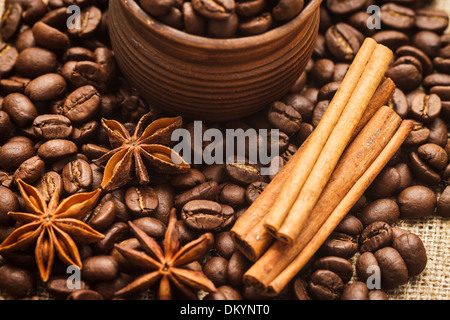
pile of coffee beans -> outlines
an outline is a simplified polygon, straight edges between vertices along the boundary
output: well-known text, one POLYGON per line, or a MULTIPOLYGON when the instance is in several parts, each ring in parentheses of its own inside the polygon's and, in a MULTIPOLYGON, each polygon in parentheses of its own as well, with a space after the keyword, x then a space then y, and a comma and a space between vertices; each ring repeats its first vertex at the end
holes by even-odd
POLYGON ((269 0, 194 0, 190 1, 178 0, 140 0, 140 5, 143 10, 159 21, 172 27, 190 34, 215 38, 229 38, 250 36, 261 34, 267 31, 285 23, 298 15, 302 10, 304 6, 304 0, 279 0, 275 1, 269 0))
MULTIPOLYGON (((417 235, 395 226, 399 219, 421 218, 436 214, 446 217, 450 216, 450 173, 447 122, 450 118, 450 83, 447 64, 450 38, 442 33, 448 24, 448 16, 442 12, 413 9, 417 1, 328 0, 322 3, 320 31, 313 55, 304 72, 286 95, 255 115, 231 122, 202 123, 201 132, 213 128, 222 130, 231 129, 257 129, 280 129, 280 138, 276 140, 279 156, 272 159, 269 176, 261 174, 262 164, 248 161, 222 164, 193 164, 188 172, 176 175, 151 172, 149 185, 139 185, 136 181, 103 195, 85 222, 106 236, 95 244, 79 246, 82 262, 80 289, 67 287, 68 267, 56 259, 49 282, 41 283, 36 267, 33 248, 0 254, 0 289, 3 297, 14 299, 114 299, 114 293, 140 275, 114 247, 116 243, 131 248, 140 247, 127 226, 130 220, 159 242, 163 241, 170 210, 176 208, 182 245, 207 232, 214 233, 214 246, 205 258, 187 266, 192 270, 201 270, 219 288, 217 293, 199 295, 205 299, 269 299, 255 288, 244 285, 241 277, 252 264, 235 246, 229 231, 242 213, 250 206, 318 124, 365 36, 372 36, 395 51, 395 59, 387 74, 396 81, 397 88, 389 104, 403 118, 413 119, 418 123, 405 143, 309 263, 275 299, 388 299, 388 290, 405 283, 425 269, 427 257, 422 241, 417 235), (381 30, 365 28, 368 16, 365 9, 374 3, 381 7, 381 30), (420 36, 425 32, 434 36, 420 36)), ((77 33, 67 27, 67 7, 75 2, 71 0, 9 0, 0 27, 3 40, 0 53, 0 242, 21 225, 6 214, 11 211, 27 212, 15 182, 19 178, 36 187, 47 200, 58 189, 61 200, 75 193, 95 190, 101 185, 104 169, 92 162, 111 149, 101 118, 117 119, 132 133, 142 115, 152 109, 127 82, 116 65, 107 34, 108 4, 105 0, 76 1, 86 19, 77 33)), ((216 21, 211 25, 223 25, 228 19, 203 17, 195 6, 203 5, 202 9, 231 6, 230 17, 239 13, 238 8, 259 8, 260 2, 256 1, 164 2, 153 9, 161 9, 164 3, 171 3, 158 15, 159 19, 169 12, 182 12, 192 28, 199 21, 216 21)), ((132 299, 154 298, 156 286, 132 299)), ((194 140, 195 122, 185 120, 183 124, 194 140)), ((209 145, 205 142, 200 150, 192 145, 192 158, 209 145)), ((249 142, 244 149, 256 147, 249 142)))

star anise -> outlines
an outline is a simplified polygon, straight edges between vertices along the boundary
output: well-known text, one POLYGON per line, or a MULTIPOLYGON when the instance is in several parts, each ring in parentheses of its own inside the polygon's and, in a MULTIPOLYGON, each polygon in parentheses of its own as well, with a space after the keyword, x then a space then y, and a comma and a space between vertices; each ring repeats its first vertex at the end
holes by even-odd
POLYGON ((143 250, 144 251, 140 251, 115 244, 115 248, 127 259, 135 266, 140 267, 149 272, 142 275, 132 282, 120 290, 116 292, 116 296, 119 297, 143 292, 151 287, 159 280, 158 298, 161 300, 168 300, 172 298, 172 293, 171 284, 177 288, 188 298, 193 300, 198 298, 193 289, 200 289, 210 292, 216 292, 217 290, 212 282, 200 271, 189 270, 182 267, 187 264, 197 260, 203 257, 211 247, 213 242, 213 235, 210 233, 205 233, 195 240, 192 241, 180 248, 180 235, 176 223, 177 220, 174 208, 170 214, 168 225, 163 243, 164 251, 158 243, 130 221, 129 224, 131 230, 138 240, 143 250))
POLYGON ((12 232, 0 245, 0 252, 10 252, 28 248, 35 243, 35 260, 42 279, 45 283, 50 276, 56 252, 60 260, 68 265, 74 265, 81 269, 82 264, 79 252, 75 241, 85 244, 99 241, 105 236, 81 221, 96 204, 101 193, 100 189, 86 193, 77 193, 65 199, 59 204, 59 192, 54 193, 48 204, 36 188, 18 179, 17 185, 26 207, 30 213, 18 212, 9 212, 10 217, 23 224, 12 232))
POLYGON ((98 159, 93 161, 97 164, 107 162, 104 172, 103 180, 101 185, 104 190, 109 191, 113 190, 125 185, 133 178, 132 174, 133 166, 140 185, 149 183, 149 175, 146 165, 157 171, 167 174, 186 172, 190 167, 179 154, 166 145, 171 141, 171 135, 174 130, 181 127, 182 123, 182 117, 168 118, 162 118, 154 121, 145 127, 148 122, 154 118, 154 114, 150 111, 140 119, 132 136, 119 121, 102 119, 102 123, 108 136, 113 149, 98 159))

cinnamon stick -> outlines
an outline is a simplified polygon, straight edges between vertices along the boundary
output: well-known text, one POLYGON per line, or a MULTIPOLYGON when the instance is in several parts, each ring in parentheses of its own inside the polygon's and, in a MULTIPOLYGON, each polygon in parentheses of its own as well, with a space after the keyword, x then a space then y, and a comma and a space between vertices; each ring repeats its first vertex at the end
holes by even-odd
POLYGON ((382 151, 395 133, 401 122, 401 118, 390 107, 382 107, 369 122, 351 144, 344 153, 314 209, 307 227, 296 239, 293 244, 287 244, 281 241, 276 241, 244 275, 244 280, 250 284, 255 284, 264 288, 268 286, 270 282, 282 272, 308 243, 326 220, 333 210, 341 201, 356 182, 360 178, 382 151))
POLYGON ((265 226, 269 232, 275 235, 283 223, 299 193, 292 189, 294 188, 298 191, 301 189, 335 126, 339 119, 361 77, 364 70, 377 45, 376 41, 367 37, 354 59, 347 73, 318 125, 310 136, 311 142, 300 155, 297 161, 302 165, 296 165, 292 170, 290 175, 282 188, 283 189, 270 208, 265 221, 265 226))
MULTIPOLYGON (((365 69, 342 114, 329 137, 318 158, 307 178, 288 214, 276 234, 278 239, 287 243, 292 243, 304 228, 312 211, 347 145, 369 102, 379 85, 393 57, 392 51, 388 48, 378 43, 365 69)), ((287 186, 292 189, 292 184, 287 186)))
POLYGON ((277 295, 288 283, 306 264, 325 241, 353 206, 363 194, 377 176, 400 147, 413 128, 414 124, 412 120, 404 120, 394 136, 382 152, 334 210, 319 231, 301 252, 286 269, 281 272, 278 276, 269 283, 265 289, 266 293, 270 295, 277 295))

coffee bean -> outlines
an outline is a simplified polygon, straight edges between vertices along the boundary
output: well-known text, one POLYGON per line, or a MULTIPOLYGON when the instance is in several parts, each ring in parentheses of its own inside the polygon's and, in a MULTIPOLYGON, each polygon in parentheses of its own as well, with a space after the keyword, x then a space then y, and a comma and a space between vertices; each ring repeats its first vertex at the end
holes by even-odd
POLYGON ((6 77, 10 75, 12 73, 18 57, 18 51, 13 47, 5 43, 1 43, 3 44, 0 44, 0 76, 2 77, 6 77))
POLYGON ((321 87, 328 83, 332 81, 334 75, 335 69, 335 64, 332 60, 328 59, 320 59, 315 62, 315 63, 313 68, 310 73, 312 79, 316 85, 321 87))
POLYGON ((297 300, 304 301, 311 300, 311 298, 307 290, 308 283, 303 279, 297 276, 293 282, 293 286, 294 295, 297 300))
POLYGON ((59 195, 61 195, 63 188, 63 182, 61 176, 56 172, 52 171, 48 171, 43 175, 41 179, 39 179, 35 186, 47 202, 52 198, 55 192, 58 192, 59 195))
POLYGON ((0 149, 0 167, 8 171, 14 171, 26 160, 30 158, 35 155, 33 144, 31 140, 25 137, 13 137, 8 140, 4 143, 0 149))
POLYGON ((377 250, 390 245, 393 239, 393 234, 390 225, 385 222, 381 221, 375 221, 367 226, 363 231, 359 239, 360 243, 360 252, 365 252, 367 251, 374 252, 377 250))
POLYGON ((96 291, 87 289, 80 289, 71 293, 67 298, 67 300, 104 300, 101 294, 96 291))
POLYGON ((37 156, 33 156, 22 163, 19 167, 14 173, 14 180, 20 179, 29 184, 32 184, 42 177, 44 173, 45 169, 45 163, 37 156))
POLYGON ((415 26, 420 29, 433 31, 439 33, 444 31, 447 27, 449 22, 449 18, 446 12, 441 10, 423 9, 418 9, 416 12, 415 26))
POLYGON ((398 115, 403 119, 405 119, 408 115, 409 110, 409 106, 405 95, 399 88, 395 88, 393 95, 391 97, 388 102, 388 106, 395 110, 398 115))
POLYGON ((447 186, 442 192, 437 203, 437 209, 436 213, 440 216, 445 217, 449 217, 450 215, 450 187, 447 186))
POLYGON ((244 186, 246 186, 253 182, 260 181, 261 177, 260 173, 257 167, 254 165, 246 163, 241 163, 230 163, 226 164, 225 169, 225 173, 232 181, 244 186))
POLYGON ((53 51, 60 52, 65 50, 69 47, 70 43, 69 37, 64 33, 55 28, 52 27, 43 22, 38 22, 33 25, 32 29, 34 38, 37 44, 42 47, 49 49, 53 51))
POLYGON ((60 115, 48 114, 44 114, 36 117, 33 122, 33 130, 37 137, 41 139, 47 140, 56 139, 64 139, 70 137, 72 133, 73 129, 71 122, 67 117, 60 115))
POLYGON ((348 260, 340 257, 332 256, 325 256, 315 260, 312 266, 312 271, 319 270, 328 270, 333 272, 337 274, 341 279, 345 283, 349 282, 353 275, 353 268, 352 263, 348 260))
POLYGON ((67 26, 67 20, 70 16, 70 14, 67 9, 63 7, 59 7, 49 11, 45 13, 45 15, 39 21, 43 22, 48 25, 58 29, 61 29, 67 26))
POLYGON ((53 139, 45 142, 38 148, 37 153, 40 157, 46 161, 54 162, 70 156, 75 155, 78 149, 75 143, 69 140, 61 139, 53 139))
MULTIPOLYGON (((105 237, 95 243, 94 247, 96 251, 101 254, 106 254, 110 252, 113 248, 115 243, 118 243, 125 240, 129 233, 129 228, 127 224, 123 222, 115 222, 107 229, 103 233, 105 237)), ((112 273, 112 266, 110 270, 112 273)), ((96 255, 92 257, 97 257, 96 255)), ((105 256, 108 257, 110 256, 105 256)), ((103 279, 106 280, 108 279, 103 279)))
POLYGON ((31 294, 35 289, 35 280, 33 274, 29 271, 25 269, 20 268, 10 264, 5 264, 0 267, 0 289, 15 298, 23 298, 31 294))
POLYGON ((217 182, 213 181, 208 181, 195 187, 178 194, 173 199, 175 207, 181 209, 184 205, 190 201, 203 199, 208 200, 215 200, 220 190, 217 182))
POLYGON ((226 182, 219 186, 220 190, 217 199, 218 202, 229 205, 235 208, 242 206, 246 203, 245 195, 246 193, 246 189, 239 185, 234 183, 226 182))
POLYGON ((20 2, 23 8, 23 15, 22 13, 23 20, 26 24, 31 25, 43 17, 47 10, 47 5, 42 0, 30 1, 25 0, 20 2))
POLYGON ((369 300, 369 290, 366 284, 366 283, 359 281, 355 281, 350 284, 344 289, 340 298, 342 300, 369 300))
POLYGON ((430 136, 430 130, 420 122, 415 122, 415 124, 412 130, 408 136, 407 137, 404 143, 405 146, 418 146, 427 142, 430 136))
POLYGON ((235 219, 234 210, 230 206, 212 201, 208 200, 192 200, 184 205, 181 212, 181 216, 187 226, 195 230, 200 231, 223 230, 233 223, 235 219))
POLYGON ((369 13, 368 13, 364 11, 358 11, 350 16, 348 19, 348 23, 353 27, 356 29, 360 30, 366 36, 372 36, 378 31, 374 28, 369 28, 367 22, 368 20, 369 22, 370 17, 369 13))
POLYGON ((336 256, 348 259, 354 255, 358 250, 358 243, 355 237, 342 233, 337 232, 333 232, 322 245, 319 251, 322 255, 328 256, 329 255, 336 256))
POLYGON ((347 214, 339 223, 337 227, 336 227, 334 231, 340 233, 346 234, 354 237, 358 237, 361 233, 364 227, 360 220, 358 218, 351 214, 347 214))
POLYGON ((327 48, 336 59, 346 61, 350 61, 353 59, 360 47, 360 43, 358 37, 354 32, 354 29, 349 25, 345 23, 339 23, 334 25, 327 30, 325 34, 326 44, 327 48))
POLYGON ((366 3, 364 0, 349 0, 345 1, 333 0, 327 0, 326 4, 328 9, 334 14, 338 15, 342 15, 344 16, 356 11, 363 9, 363 8, 366 3))
POLYGON ((386 72, 386 76, 390 77, 396 84, 399 89, 406 91, 410 91, 418 87, 422 80, 422 76, 420 72, 416 66, 408 63, 401 64, 395 65, 389 68, 386 72))
POLYGON ((304 4, 304 0, 278 0, 276 5, 272 10, 272 14, 274 19, 278 21, 285 21, 289 20, 293 18, 299 14, 303 8, 304 4))
POLYGON ((329 104, 330 104, 330 100, 323 100, 319 102, 318 102, 315 107, 314 110, 311 123, 314 126, 312 127, 317 127, 324 114, 328 108, 329 104))
POLYGON ((377 176, 369 187, 367 193, 370 197, 374 199, 387 198, 393 195, 399 188, 401 180, 400 174, 398 172, 396 168, 392 167, 385 167, 377 176))
POLYGON ((413 46, 407 45, 405 45, 400 47, 395 51, 395 56, 398 58, 402 56, 412 56, 419 60, 422 66, 423 74, 424 78, 433 72, 433 64, 431 59, 421 50, 413 46))
POLYGON ((406 218, 420 218, 432 215, 434 213, 437 203, 436 196, 432 190, 424 186, 416 185, 407 188, 401 192, 398 196, 397 201, 400 211, 401 217, 406 218))
POLYGON ((250 17, 256 15, 261 12, 264 8, 266 4, 266 0, 238 0, 235 5, 235 9, 237 14, 244 17, 250 17))
POLYGON ((404 46, 409 45, 410 41, 408 37, 404 32, 393 30, 386 30, 382 31, 379 31, 372 36, 373 39, 378 43, 386 46, 395 52, 401 47, 404 46))
POLYGON ((155 191, 152 187, 146 185, 142 185, 144 186, 131 187, 126 190, 125 197, 125 203, 128 209, 132 214, 140 217, 144 216, 148 216, 154 212, 158 206, 158 197, 155 191))
POLYGON ((419 180, 425 184, 430 185, 434 185, 438 184, 441 180, 439 173, 435 172, 434 168, 430 166, 421 159, 416 152, 410 152, 410 167, 415 177, 419 180))
POLYGON ((392 3, 388 3, 381 6, 380 17, 381 22, 383 26, 390 29, 403 30, 407 30, 411 29, 414 25, 415 19, 415 13, 412 9, 392 3))
POLYGON ((71 35, 76 36, 80 38, 87 37, 93 35, 96 30, 98 30, 102 19, 102 11, 98 8, 94 6, 90 6, 82 10, 80 14, 80 26, 76 28, 68 28, 68 33, 71 35))
POLYGON ((98 204, 90 215, 88 219, 87 223, 95 229, 101 232, 107 229, 114 222, 116 215, 116 207, 113 201, 109 200, 102 203, 98 204))
POLYGON ((203 266, 203 273, 213 282, 216 287, 227 284, 228 280, 227 278, 228 262, 225 258, 216 256, 209 259, 203 266))
POLYGON ((67 87, 66 81, 64 79, 61 75, 54 73, 49 73, 40 76, 36 78, 29 82, 25 89, 24 93, 33 101, 48 101, 55 100, 63 96, 66 91, 67 87))
POLYGON ((67 194, 72 194, 80 192, 88 192, 92 184, 92 171, 90 166, 88 162, 81 159, 76 159, 78 160, 71 161, 65 166, 62 172, 63 184, 64 189, 67 194))
POLYGON ((307 288, 308 292, 314 299, 321 300, 334 300, 339 299, 342 292, 344 288, 344 285, 340 277, 335 273, 331 271, 327 270, 317 270, 311 275, 309 283, 307 288))
POLYGON ((171 177, 170 182, 170 183, 174 188, 184 190, 192 188, 202 183, 206 182, 206 178, 204 174, 200 171, 196 169, 190 169, 190 170, 185 173, 184 173, 171 177))
POLYGON ((408 281, 408 270, 406 265, 403 259, 397 250, 391 247, 385 247, 380 249, 374 253, 381 271, 381 280, 382 288, 391 289, 404 284, 408 281))
POLYGON ((272 15, 268 12, 264 12, 258 16, 244 21, 240 23, 238 31, 243 35, 249 36, 261 34, 267 31, 272 26, 273 22, 272 15))
POLYGON ((36 43, 33 34, 32 29, 26 29, 19 34, 17 38, 16 45, 16 49, 20 52, 27 48, 36 47, 36 43))
POLYGON ((32 78, 48 73, 55 72, 58 66, 58 62, 56 54, 49 50, 43 48, 37 47, 31 47, 23 50, 19 53, 15 66, 15 70, 21 75, 25 77, 32 78))
POLYGON ((23 10, 19 3, 11 3, 7 4, 4 12, 0 22, 0 33, 2 37, 3 41, 7 42, 19 31, 21 24, 21 18, 23 10))
POLYGON ((389 300, 389 298, 387 294, 383 291, 378 289, 373 289, 375 290, 370 290, 368 296, 370 301, 371 300, 389 300))
POLYGON ((72 293, 79 290, 83 290, 89 288, 86 282, 81 279, 77 288, 74 286, 68 286, 67 277, 60 276, 56 276, 50 278, 45 285, 45 289, 56 299, 60 300, 65 299, 72 293))
POLYGON ((229 259, 227 267, 227 276, 229 284, 236 288, 242 287, 243 283, 242 279, 244 274, 251 265, 251 262, 238 250, 236 250, 229 259))
MULTIPOLYGON (((82 61, 74 62, 73 61, 65 64, 70 64, 68 70, 69 76, 66 75, 66 78, 76 87, 81 87, 89 85, 95 87, 98 91, 103 92, 107 91, 110 78, 110 74, 99 64, 95 62, 89 61, 82 61)), ((63 69, 60 73, 63 74, 63 69)))
POLYGON ((252 204, 257 198, 264 190, 267 187, 268 183, 262 182, 254 182, 249 184, 245 192, 245 199, 248 204, 252 204))
POLYGON ((20 204, 18 199, 14 192, 12 191, 8 188, 1 186, 0 187, 0 224, 6 225, 7 224, 13 222, 12 217, 8 216, 8 212, 16 212, 20 210, 20 204))
POLYGON ((432 143, 428 143, 419 147, 417 151, 420 158, 433 167, 439 170, 441 170, 445 168, 448 162, 448 157, 447 153, 443 148, 436 144, 432 143))
POLYGON ((394 224, 398 220, 400 213, 399 207, 395 201, 387 198, 382 199, 378 199, 369 203, 366 207, 364 207, 358 215, 358 217, 361 221, 365 227, 372 223, 376 221, 383 221, 390 225, 394 224))
POLYGON ((227 20, 232 16, 235 9, 235 0, 193 0, 192 4, 195 10, 201 15, 209 19, 218 20, 227 20))
POLYGON ((91 119, 94 115, 98 112, 100 104, 100 95, 96 88, 90 85, 86 85, 78 88, 70 94, 67 97, 64 102, 62 110, 62 114, 68 118, 73 122, 84 122, 91 119))
POLYGON ((9 116, 5 111, 1 110, 0 111, 0 141, 2 141, 8 139, 13 129, 13 125, 12 124, 9 116))
POLYGON ((422 85, 427 89, 436 86, 446 86, 450 85, 450 75, 446 74, 438 73, 433 73, 435 74, 431 74, 424 78, 422 85))
POLYGON ((413 36, 411 44, 419 48, 432 59, 438 55, 440 50, 441 44, 440 36, 436 33, 431 31, 419 31, 413 36))
POLYGON ((216 234, 215 235, 214 249, 216 249, 219 254, 223 257, 227 259, 229 259, 237 249, 237 248, 233 240, 229 231, 223 231, 216 234))
POLYGON ((429 126, 430 132, 430 136, 428 142, 434 144, 444 148, 447 142, 448 131, 446 125, 446 123, 440 118, 436 118, 429 126))
POLYGON ((26 127, 32 124, 34 119, 38 116, 38 112, 35 106, 28 97, 22 94, 18 93, 11 93, 4 98, 3 103, 3 109, 9 116, 12 122, 16 125, 20 127, 26 127))
POLYGON ((380 274, 379 264, 375 256, 372 252, 366 251, 359 256, 356 261, 355 266, 357 277, 360 281, 367 283, 368 279, 372 277, 376 274, 380 274))
POLYGON ((226 285, 222 285, 224 286, 220 286, 217 288, 217 292, 208 294, 202 299, 207 300, 222 300, 220 301, 227 300, 242 300, 242 297, 240 293, 236 290, 230 286, 226 285))
POLYGON ((81 270, 81 276, 83 280, 88 281, 92 281, 111 280, 117 277, 119 272, 117 263, 112 256, 104 255, 98 255, 87 258, 83 262, 83 267, 81 270))
POLYGON ((408 275, 411 277, 419 274, 425 269, 427 262, 427 255, 425 247, 421 239, 416 235, 412 233, 406 233, 393 239, 392 247, 398 251, 402 257, 408 269, 408 275))
POLYGON ((413 98, 411 105, 411 113, 414 118, 419 121, 427 123, 432 121, 438 117, 440 113, 441 109, 441 101, 438 95, 434 94, 428 95, 424 93, 419 93, 413 98))

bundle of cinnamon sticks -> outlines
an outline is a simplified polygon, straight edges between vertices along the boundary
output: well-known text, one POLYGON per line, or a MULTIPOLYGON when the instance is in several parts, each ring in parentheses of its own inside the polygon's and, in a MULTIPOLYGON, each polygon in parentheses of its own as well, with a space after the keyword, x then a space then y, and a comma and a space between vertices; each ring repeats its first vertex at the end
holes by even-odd
POLYGON ((366 38, 318 126, 284 167, 275 177, 258 198, 236 222, 231 231, 232 236, 237 246, 255 264, 244 274, 244 282, 248 285, 254 285, 262 289, 267 295, 277 295, 286 285, 306 264, 365 191, 406 139, 413 126, 413 121, 403 120, 390 108, 385 105, 393 93, 395 86, 391 79, 383 77, 393 57, 392 51, 386 47, 377 43, 371 38, 366 38))

